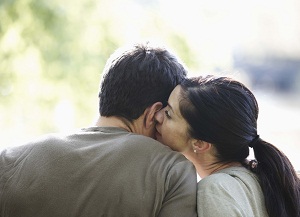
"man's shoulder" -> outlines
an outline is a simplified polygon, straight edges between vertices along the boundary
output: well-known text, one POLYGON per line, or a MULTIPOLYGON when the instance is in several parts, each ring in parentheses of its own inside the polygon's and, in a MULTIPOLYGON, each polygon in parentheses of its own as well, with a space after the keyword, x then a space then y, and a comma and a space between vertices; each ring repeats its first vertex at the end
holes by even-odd
POLYGON ((138 149, 145 149, 150 151, 151 150, 155 152, 155 150, 162 153, 174 155, 182 157, 185 159, 186 159, 181 153, 174 151, 169 147, 152 138, 143 135, 135 134, 131 134, 126 137, 127 142, 131 143, 129 144, 131 145, 138 149))
POLYGON ((163 147, 161 146, 165 147, 166 146, 156 140, 150 137, 145 136, 140 134, 131 133, 130 132, 126 138, 129 140, 130 140, 135 143, 141 143, 141 142, 156 146, 163 147))
POLYGON ((64 140, 65 142, 67 137, 62 135, 63 134, 56 133, 52 133, 50 134, 46 134, 38 136, 29 140, 23 141, 23 142, 19 144, 15 144, 7 146, 0 148, 0 155, 4 155, 20 153, 31 152, 32 150, 44 147, 49 147, 49 143, 54 144, 62 143, 64 140))
POLYGON ((134 151, 135 155, 145 156, 146 154, 147 158, 151 158, 158 164, 159 162, 163 164, 167 167, 172 166, 173 169, 186 168, 193 167, 192 163, 182 154, 178 152, 173 150, 169 147, 152 138, 137 134, 130 133, 122 139, 125 145, 124 148, 127 149, 134 151))

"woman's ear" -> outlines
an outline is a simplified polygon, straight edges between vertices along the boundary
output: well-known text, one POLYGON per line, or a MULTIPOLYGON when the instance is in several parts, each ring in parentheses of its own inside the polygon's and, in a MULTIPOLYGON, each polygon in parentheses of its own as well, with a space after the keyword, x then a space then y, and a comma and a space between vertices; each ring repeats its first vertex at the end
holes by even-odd
POLYGON ((163 105, 161 102, 157 102, 152 105, 152 106, 147 108, 144 113, 145 116, 144 120, 144 124, 146 128, 148 128, 152 127, 155 123, 156 122, 155 120, 155 116, 156 112, 157 112, 162 109, 163 105))
POLYGON ((212 146, 212 144, 201 140, 194 140, 192 145, 194 153, 202 153, 206 152, 210 150, 212 146))

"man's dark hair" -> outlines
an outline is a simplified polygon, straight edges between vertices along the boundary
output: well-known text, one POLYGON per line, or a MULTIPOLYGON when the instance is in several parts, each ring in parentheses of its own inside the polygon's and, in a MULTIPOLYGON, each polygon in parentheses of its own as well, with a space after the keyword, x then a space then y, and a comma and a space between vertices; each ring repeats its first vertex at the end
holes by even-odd
POLYGON ((177 57, 165 48, 157 46, 152 46, 148 43, 143 44, 136 44, 126 50, 117 50, 108 60, 105 67, 99 94, 99 110, 101 116, 117 116, 125 118, 130 122, 140 117, 147 107, 151 106, 154 102, 162 102, 165 107, 169 96, 174 87, 180 83, 186 77, 187 71, 177 57))

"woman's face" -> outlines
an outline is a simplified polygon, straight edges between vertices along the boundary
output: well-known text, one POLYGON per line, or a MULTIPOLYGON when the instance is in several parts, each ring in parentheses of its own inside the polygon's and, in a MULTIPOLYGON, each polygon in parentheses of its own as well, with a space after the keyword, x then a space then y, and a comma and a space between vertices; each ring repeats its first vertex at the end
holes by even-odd
POLYGON ((188 125, 186 121, 182 116, 179 109, 179 103, 181 87, 178 85, 172 92, 169 98, 168 102, 168 106, 157 112, 155 117, 157 122, 156 128, 157 130, 156 136, 157 140, 164 144, 168 146, 175 151, 184 152, 192 148, 191 143, 191 139, 188 133, 188 125))

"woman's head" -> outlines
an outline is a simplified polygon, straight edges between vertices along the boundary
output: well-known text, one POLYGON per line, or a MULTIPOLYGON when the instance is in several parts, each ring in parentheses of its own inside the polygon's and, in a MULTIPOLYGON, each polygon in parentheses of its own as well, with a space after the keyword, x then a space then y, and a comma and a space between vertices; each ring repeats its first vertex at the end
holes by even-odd
POLYGON ((249 154, 249 143, 257 136, 257 127, 258 107, 256 99, 249 89, 239 82, 227 77, 220 77, 208 76, 206 77, 200 77, 187 80, 182 84, 180 108, 181 113, 184 118, 189 124, 189 132, 192 137, 201 140, 211 143, 216 148, 218 161, 237 161, 242 162, 249 154))
POLYGON ((262 190, 264 194, 265 202, 268 214, 275 217, 300 216, 300 181, 293 166, 287 157, 273 145, 261 139, 257 135, 257 129, 258 107, 257 102, 250 90, 241 83, 235 80, 225 77, 220 77, 208 76, 187 79, 173 90, 169 98, 168 106, 156 114, 157 123, 157 139, 177 151, 181 152, 194 163, 198 172, 205 176, 225 166, 236 165, 237 162, 243 163, 249 154, 249 147, 253 147, 255 157, 257 162, 255 171, 259 178, 262 190), (193 149, 197 151, 195 155, 193 149), (206 166, 212 166, 210 169, 206 166), (202 172, 205 170, 209 172, 202 172))
POLYGON ((180 127, 176 130, 184 131, 186 138, 191 139, 195 139, 207 142, 212 144, 216 150, 215 154, 218 161, 227 162, 232 162, 237 161, 242 163, 249 154, 249 143, 257 136, 257 126, 258 108, 256 100, 250 90, 241 83, 227 77, 222 77, 206 76, 187 79, 173 91, 169 99, 169 105, 165 110, 167 119, 162 125, 157 127, 162 136, 160 140, 168 145, 175 150, 180 151, 177 147, 183 147, 190 148, 190 144, 178 144, 183 141, 177 138, 178 134, 173 131, 167 132, 169 126, 176 127, 175 122, 180 127), (172 117, 175 114, 174 120, 168 120, 168 115, 172 117), (180 117, 182 123, 179 124, 180 117), (173 109, 176 112, 173 114, 173 109), (165 134, 169 134, 167 137, 165 134), (167 138, 173 138, 173 140, 167 138))

